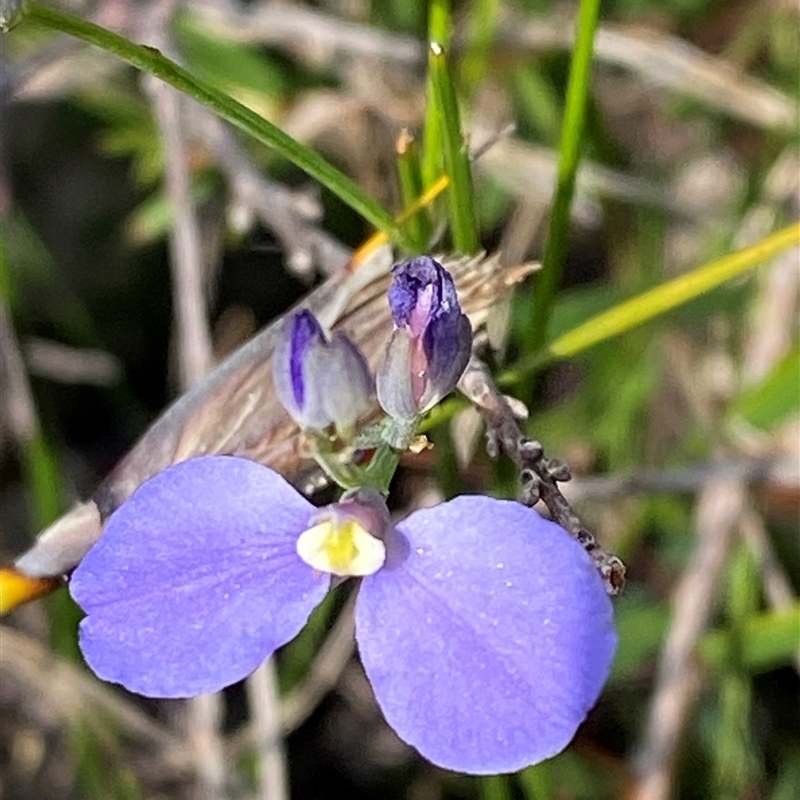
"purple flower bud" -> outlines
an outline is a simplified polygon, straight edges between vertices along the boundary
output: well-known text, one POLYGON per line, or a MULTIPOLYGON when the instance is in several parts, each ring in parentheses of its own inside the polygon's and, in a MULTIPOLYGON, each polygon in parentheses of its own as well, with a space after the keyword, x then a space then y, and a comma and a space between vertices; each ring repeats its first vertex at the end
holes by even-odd
POLYGON ((373 390, 373 383, 366 360, 359 350, 344 334, 337 331, 329 341, 314 316, 309 310, 301 310, 288 319, 277 341, 273 355, 273 376, 277 394, 289 414, 301 427, 322 430, 333 424, 341 432, 351 429, 359 416, 367 410, 373 390))
POLYGON ((412 419, 428 410, 454 389, 466 366, 471 352, 472 332, 469 320, 461 310, 452 277, 439 263, 426 255, 401 264, 393 269, 393 283, 388 294, 394 322, 396 327, 377 375, 377 391, 379 402, 386 412, 395 418, 412 419))

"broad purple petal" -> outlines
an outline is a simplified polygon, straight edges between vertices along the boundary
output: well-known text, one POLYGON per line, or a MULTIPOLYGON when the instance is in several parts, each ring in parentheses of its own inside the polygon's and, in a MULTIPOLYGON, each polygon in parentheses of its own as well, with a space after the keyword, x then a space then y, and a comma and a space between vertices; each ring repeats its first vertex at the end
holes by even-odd
POLYGON ((517 503, 468 495, 413 514, 397 528, 407 541, 407 559, 364 580, 356 610, 357 636, 362 662, 389 725, 432 763, 461 772, 484 774, 514 771, 547 758, 564 749, 595 702, 608 675, 616 644, 611 605, 601 580, 586 553, 565 531, 517 503))
POLYGON ((88 614, 80 625, 80 644, 88 664, 100 677, 147 696, 182 697, 218 690, 248 675, 277 648, 294 637, 327 591, 328 583, 298 558, 294 544, 316 510, 278 474, 255 462, 233 457, 207 455, 172 466, 144 484, 110 517, 102 537, 76 569, 69 584, 73 597, 88 614))

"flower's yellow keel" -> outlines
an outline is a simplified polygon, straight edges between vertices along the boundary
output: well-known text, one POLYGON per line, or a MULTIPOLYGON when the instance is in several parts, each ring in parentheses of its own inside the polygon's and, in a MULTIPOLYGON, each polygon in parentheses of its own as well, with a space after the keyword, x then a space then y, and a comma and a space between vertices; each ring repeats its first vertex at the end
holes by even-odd
POLYGON ((339 576, 364 576, 374 574, 382 567, 386 559, 386 551, 384 543, 372 535, 355 518, 342 519, 327 519, 303 532, 297 540, 297 551, 300 558, 316 570, 339 576))

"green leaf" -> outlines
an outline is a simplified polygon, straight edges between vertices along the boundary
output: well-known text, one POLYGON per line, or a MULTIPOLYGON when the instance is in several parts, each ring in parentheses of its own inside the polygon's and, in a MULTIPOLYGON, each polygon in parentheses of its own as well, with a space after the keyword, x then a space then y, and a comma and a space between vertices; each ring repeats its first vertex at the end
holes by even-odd
MULTIPOLYGON (((143 200, 128 217, 126 226, 128 238, 134 245, 142 246, 166 237, 173 225, 174 210, 173 205, 162 189, 143 200)), ((214 195, 218 182, 216 176, 207 171, 191 177, 190 189, 193 200, 199 206, 211 199, 214 195)))
POLYGON ((619 643, 611 674, 610 681, 620 681, 631 677, 658 653, 670 620, 670 609, 666 603, 656 603, 643 598, 623 596, 616 606, 615 615, 619 643))
POLYGON ((177 21, 176 31, 182 51, 189 66, 197 70, 199 74, 221 88, 239 87, 257 92, 267 98, 277 98, 283 95, 289 84, 284 70, 253 48, 236 42, 226 41, 214 36, 206 26, 199 25, 186 15, 181 15, 177 21))
POLYGON ((753 426, 768 431, 800 411, 800 344, 796 344, 792 350, 785 356, 761 382, 744 391, 732 405, 731 413, 742 417, 753 426))
MULTIPOLYGON (((743 624, 738 632, 738 647, 742 666, 753 673, 764 672, 789 663, 800 647, 800 602, 787 610, 767 612, 753 617, 743 624)), ((731 631, 723 630, 707 634, 699 644, 699 654, 708 665, 716 669, 723 668, 727 660, 731 645, 731 631)))

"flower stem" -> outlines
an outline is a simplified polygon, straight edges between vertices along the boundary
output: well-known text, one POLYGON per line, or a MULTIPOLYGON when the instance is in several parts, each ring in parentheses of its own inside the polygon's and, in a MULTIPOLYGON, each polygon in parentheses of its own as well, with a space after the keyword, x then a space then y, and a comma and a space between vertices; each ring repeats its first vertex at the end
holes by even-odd
POLYGON ((399 463, 401 452, 387 443, 382 443, 378 447, 364 474, 365 484, 381 491, 384 495, 388 494, 390 484, 399 463))

